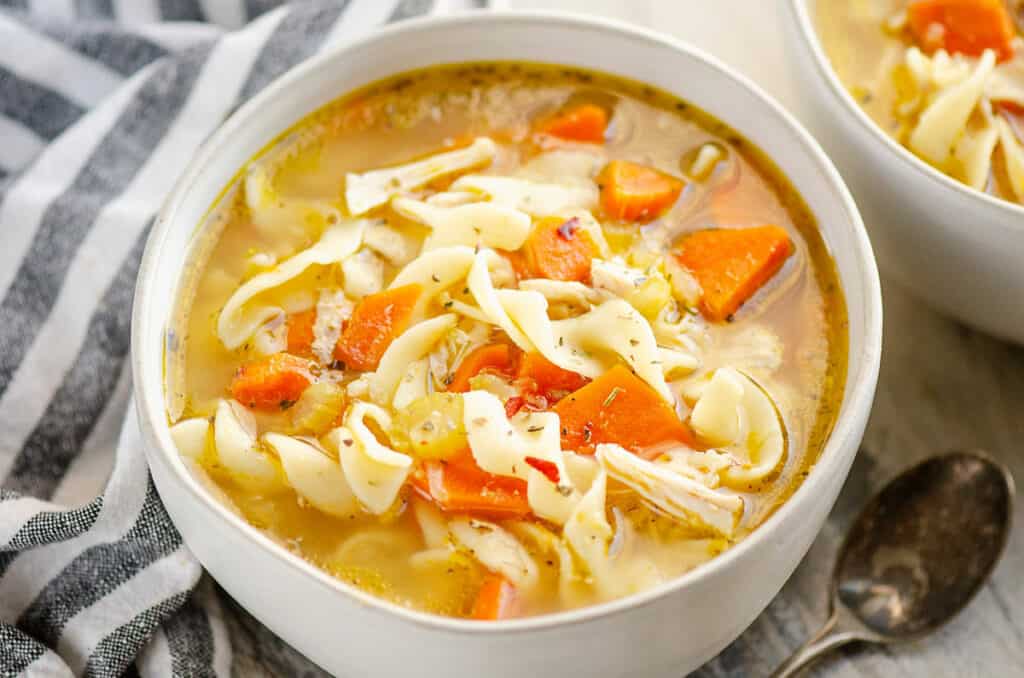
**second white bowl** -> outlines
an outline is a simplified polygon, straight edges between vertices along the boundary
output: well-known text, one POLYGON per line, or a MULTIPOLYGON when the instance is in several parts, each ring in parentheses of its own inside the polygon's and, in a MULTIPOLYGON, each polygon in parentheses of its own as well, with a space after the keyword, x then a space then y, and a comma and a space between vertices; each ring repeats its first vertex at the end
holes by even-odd
POLYGON ((985 332, 1024 344, 1024 303, 1019 299, 1024 292, 1024 207, 979 192, 939 172, 893 140, 862 110, 838 78, 823 49, 814 25, 816 0, 786 0, 790 55, 804 85, 803 99, 810 102, 808 125, 829 153, 852 190, 870 231, 883 271, 937 309, 985 332))

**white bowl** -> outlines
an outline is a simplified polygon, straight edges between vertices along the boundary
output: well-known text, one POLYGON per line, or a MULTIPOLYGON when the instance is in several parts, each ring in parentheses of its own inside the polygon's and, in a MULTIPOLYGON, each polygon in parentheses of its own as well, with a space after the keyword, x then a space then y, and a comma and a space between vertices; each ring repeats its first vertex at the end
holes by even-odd
POLYGON ((981 330, 1018 343, 1024 343, 1024 305, 1019 298, 1024 291, 1024 206, 1004 201, 968 187, 928 165, 887 135, 860 107, 840 81, 824 51, 814 25, 816 0, 788 0, 786 12, 790 35, 786 41, 795 67, 805 85, 805 98, 810 102, 808 125, 827 150, 852 189, 869 230, 884 272, 939 310, 981 330))
POLYGON ((810 545, 833 504, 861 440, 877 380, 881 341, 881 298, 872 252, 855 206, 835 169, 811 137, 784 111, 749 82, 706 55, 676 41, 620 24, 560 14, 474 14, 404 23, 316 57, 276 81, 231 117, 201 150, 166 202, 144 254, 134 309, 132 366, 139 416, 152 473, 168 511, 190 547, 211 574, 237 600, 276 633, 327 670, 346 676, 408 676, 457 678, 529 676, 652 677, 685 675, 718 653, 754 620, 780 589, 810 545), (165 325, 196 224, 239 168, 270 139, 309 112, 355 88, 396 73, 433 64, 476 60, 531 60, 592 68, 650 83, 694 103, 736 128, 772 157, 803 194, 820 223, 839 270, 849 310, 849 376, 838 422, 817 466, 794 496, 749 538, 710 563, 678 579, 626 599, 548 616, 483 624, 425 614, 398 607, 338 581, 284 549, 224 507, 189 472, 172 445, 165 413, 162 370, 165 325))

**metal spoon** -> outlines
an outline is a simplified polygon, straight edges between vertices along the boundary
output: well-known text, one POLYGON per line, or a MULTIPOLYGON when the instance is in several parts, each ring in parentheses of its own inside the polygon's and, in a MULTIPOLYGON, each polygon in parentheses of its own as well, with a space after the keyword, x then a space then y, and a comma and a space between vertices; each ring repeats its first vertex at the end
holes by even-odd
POLYGON ((1007 469, 980 451, 968 451, 933 457, 907 470, 888 484, 865 508, 843 543, 833 574, 829 616, 822 629, 773 673, 773 678, 792 677, 831 650, 854 641, 887 644, 914 640, 933 632, 953 618, 983 586, 1001 556, 1010 531, 1015 483, 1007 469))

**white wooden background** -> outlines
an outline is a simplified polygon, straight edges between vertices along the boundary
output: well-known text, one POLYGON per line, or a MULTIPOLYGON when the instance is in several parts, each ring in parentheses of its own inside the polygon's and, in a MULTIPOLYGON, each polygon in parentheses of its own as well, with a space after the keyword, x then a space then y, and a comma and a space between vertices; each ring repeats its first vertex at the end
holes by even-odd
MULTIPOLYGON (((824 621, 828 584, 837 543, 866 500, 898 471, 932 454, 958 448, 982 447, 1007 464, 1024 485, 1024 348, 1007 345, 979 334, 922 306, 883 275, 885 335, 881 376, 871 421, 859 456, 830 519, 798 570, 766 611, 736 642, 693 676, 697 678, 765 676, 824 621)), ((945 678, 1024 676, 1024 503, 1017 503, 1016 529, 993 580, 961 615, 937 635, 910 645, 886 649, 855 649, 842 652, 813 671, 815 678, 900 678, 906 676, 945 678)), ((801 93, 786 60, 780 15, 783 0, 500 0, 500 4, 517 8, 556 8, 615 17, 677 35, 713 53, 750 76, 801 116, 801 93)), ((244 676, 322 676, 241 610, 231 620, 236 656, 236 674, 244 676)))

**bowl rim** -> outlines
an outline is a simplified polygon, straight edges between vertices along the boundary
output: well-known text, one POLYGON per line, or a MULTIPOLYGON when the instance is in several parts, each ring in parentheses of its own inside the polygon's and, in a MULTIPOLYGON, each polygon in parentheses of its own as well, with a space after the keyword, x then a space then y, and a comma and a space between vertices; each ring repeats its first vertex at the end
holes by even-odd
POLYGON ((871 245, 853 199, 835 167, 813 137, 784 108, 749 79, 702 50, 670 36, 613 19, 552 10, 491 10, 411 19, 335 44, 280 76, 231 115, 203 144, 169 193, 160 210, 141 260, 132 313, 132 376, 138 419, 147 453, 160 455, 174 479, 188 494, 279 561, 346 600, 421 627, 467 636, 533 632, 588 622, 645 607, 669 595, 694 586, 743 557, 757 545, 770 539, 777 526, 790 520, 818 496, 833 474, 842 472, 844 461, 851 461, 858 447, 845 441, 859 438, 858 421, 866 420, 872 403, 880 365, 882 329, 882 301, 879 277, 871 245), (433 30, 437 27, 476 27, 498 23, 528 26, 540 22, 618 36, 684 53, 750 92, 795 135, 815 167, 834 189, 836 202, 846 216, 856 245, 853 264, 864 299, 863 351, 848 356, 847 395, 841 404, 840 415, 808 477, 786 502, 744 540, 701 566, 644 591, 594 605, 533 617, 484 623, 413 610, 372 595, 334 577, 281 546, 216 499, 187 468, 171 442, 164 397, 150 397, 149 381, 163 379, 163 364, 146 366, 143 345, 153 323, 165 324, 165 315, 150 309, 155 269, 179 207, 219 148, 229 143, 234 131, 259 115, 262 103, 343 53, 393 36, 433 30))
POLYGON ((826 84, 830 94, 840 101, 842 107, 860 127, 885 147, 890 155, 909 168, 918 172, 943 189, 951 190, 962 200, 978 202, 969 206, 974 209, 982 205, 991 214, 982 216, 991 216, 990 222, 1008 231, 1019 233, 1024 226, 1024 205, 991 195, 961 182, 930 165, 885 133, 881 126, 871 118, 855 100, 843 84, 826 54, 812 16, 811 4, 820 0, 790 0, 786 3, 806 49, 810 51, 815 68, 826 84))

